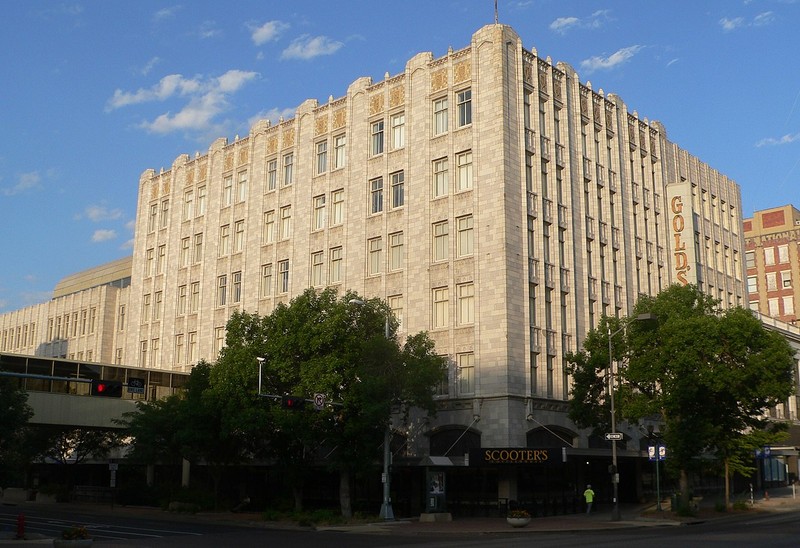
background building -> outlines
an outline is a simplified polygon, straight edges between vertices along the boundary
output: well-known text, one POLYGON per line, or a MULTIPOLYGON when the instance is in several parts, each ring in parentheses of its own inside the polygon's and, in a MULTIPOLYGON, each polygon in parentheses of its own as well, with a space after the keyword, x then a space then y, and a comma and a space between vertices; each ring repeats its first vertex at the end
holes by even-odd
POLYGON ((746 250, 747 287, 750 308, 761 313, 786 322, 795 323, 797 318, 796 308, 800 302, 800 286, 793 280, 800 280, 800 255, 798 251, 798 240, 800 236, 800 211, 790 205, 755 212, 752 218, 743 221, 746 250))
MULTIPOLYGON (((577 431, 565 416, 570 381, 564 367, 564 353, 578 349, 602 315, 626 315, 640 294, 655 294, 672 283, 694 283, 729 307, 745 302, 742 257, 744 247, 739 186, 668 140, 664 126, 631 112, 620 98, 581 82, 571 66, 538 57, 509 26, 491 24, 475 33, 469 46, 436 59, 424 52, 409 60, 403 73, 376 82, 364 77, 352 83, 343 98, 302 102, 293 119, 255 124, 246 138, 217 139, 204 155, 180 155, 168 170, 147 170, 141 175, 133 257, 124 287, 99 286, 108 294, 96 296, 96 328, 103 331, 92 357, 129 365, 186 371, 201 358, 213 361, 224 343, 226 321, 236 309, 267 314, 307 288, 333 286, 387 299, 406 333, 427 330, 451 363, 448 378, 439 389, 440 411, 428 424, 395 425, 408 457, 447 456, 462 464, 470 447, 564 447, 568 455, 605 456, 603 443, 577 431)), ((2 351, 53 352, 59 322, 84 309, 83 295, 99 291, 78 285, 73 294, 57 296, 49 303, 1 316, 2 351)), ((517 472, 504 471, 496 480, 500 497, 516 497, 517 472)), ((71 358, 81 339, 69 339, 56 352, 71 358)), ((632 441, 621 454, 640 455, 632 441)))

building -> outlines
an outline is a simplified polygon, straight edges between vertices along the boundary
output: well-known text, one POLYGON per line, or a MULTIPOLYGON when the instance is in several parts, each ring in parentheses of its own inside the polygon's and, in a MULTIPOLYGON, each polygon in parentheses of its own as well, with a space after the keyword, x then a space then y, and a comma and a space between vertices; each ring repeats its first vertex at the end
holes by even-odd
MULTIPOLYGON (((224 343, 226 319, 237 309, 266 314, 309 287, 333 286, 387 299, 406 332, 429 331, 440 353, 450 356, 449 378, 440 388, 441 410, 429 424, 395 425, 397 435, 406 438, 406 458, 448 457, 456 479, 471 448, 563 447, 565 460, 578 462, 546 489, 562 490, 607 466, 608 444, 574 428, 565 415, 570 380, 564 369, 564 353, 577 349, 602 315, 627 315, 639 294, 655 294, 672 283, 695 283, 730 307, 745 303, 740 191, 736 183, 668 140, 664 126, 628 110, 621 98, 581 82, 571 66, 538 57, 509 26, 493 24, 476 31, 469 46, 438 58, 423 52, 409 60, 403 73, 376 81, 360 77, 339 99, 303 101, 293 119, 255 124, 245 138, 215 140, 205 155, 180 155, 168 170, 147 170, 140 177, 134 249, 127 286, 97 296, 97 320, 106 334, 92 356, 127 365, 187 371, 200 359, 213 360, 224 343), (590 459, 595 471, 581 468, 590 459)), ((76 293, 56 296, 27 315, 16 312, 1 316, 2 351, 73 353, 77 298, 97 290, 74 285, 76 293), (27 339, 19 331, 28 323, 27 339)), ((539 485, 531 474, 505 468, 491 471, 489 484, 499 498, 515 498, 539 485)), ((621 458, 640 456, 638 444, 620 443, 621 458)))
POLYGON ((743 221, 744 229, 748 300, 750 308, 763 314, 790 323, 795 323, 797 319, 796 309, 800 302, 800 286, 792 280, 800 280, 800 254, 798 250, 798 239, 800 239, 800 211, 790 205, 754 212, 753 217, 743 221))

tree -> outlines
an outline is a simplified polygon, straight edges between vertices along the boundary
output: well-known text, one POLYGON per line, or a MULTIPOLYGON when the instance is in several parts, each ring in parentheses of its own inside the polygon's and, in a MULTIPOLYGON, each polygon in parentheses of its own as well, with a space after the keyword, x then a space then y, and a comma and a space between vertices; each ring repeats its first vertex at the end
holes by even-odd
POLYGON ((319 292, 309 289, 286 305, 280 303, 267 318, 245 313, 233 315, 227 325, 226 345, 211 373, 211 385, 220 402, 226 402, 230 420, 255 438, 269 440, 252 450, 272 457, 292 484, 296 509, 301 508, 303 477, 313 460, 322 461, 340 473, 340 499, 343 516, 351 516, 349 489, 351 474, 371 466, 379 456, 381 441, 393 408, 406 410, 413 406, 433 412, 433 388, 441 378, 444 365, 443 359, 435 355, 433 343, 425 333, 412 334, 402 346, 393 334, 398 325, 386 303, 376 299, 365 301, 352 292, 338 298, 334 289, 319 292), (290 394, 310 400, 314 394, 324 394, 328 404, 318 411, 309 404, 299 411, 282 409, 274 398, 259 398, 257 357, 263 360, 262 394, 278 397, 290 394), (390 337, 383 332, 388 320, 390 337))
POLYGON ((699 462, 698 456, 705 454, 716 456, 726 464, 738 460, 754 431, 763 432, 764 422, 759 419, 764 410, 786 399, 792 392, 793 353, 787 341, 778 333, 766 330, 750 311, 740 308, 721 310, 718 302, 692 286, 673 285, 655 297, 641 296, 634 309, 633 317, 620 319, 604 317, 597 328, 588 334, 582 351, 566 356, 573 379, 569 414, 578 426, 601 428, 609 415, 604 380, 609 363, 608 333, 615 333, 612 348, 618 366, 615 400, 617 412, 627 421, 633 422, 656 415, 664 423, 663 436, 670 453, 668 467, 678 472, 683 506, 688 506, 688 475, 699 462), (654 316, 651 322, 637 322, 635 318, 643 314, 654 316))
POLYGON ((25 445, 24 438, 29 419, 33 416, 33 411, 27 403, 27 393, 19 387, 18 382, 10 378, 0 377, 0 399, 3 403, 0 407, 0 471, 0 484, 4 485, 13 480, 11 476, 12 472, 25 464, 22 450, 25 445))

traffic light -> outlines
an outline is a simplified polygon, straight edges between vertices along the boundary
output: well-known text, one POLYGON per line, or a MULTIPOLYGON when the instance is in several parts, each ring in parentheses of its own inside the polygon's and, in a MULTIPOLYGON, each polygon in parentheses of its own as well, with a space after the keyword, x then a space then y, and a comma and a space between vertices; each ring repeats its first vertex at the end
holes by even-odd
POLYGON ((122 389, 123 385, 121 381, 115 381, 94 379, 91 383, 91 395, 93 396, 118 398, 122 397, 122 389))
POLYGON ((300 409, 304 405, 305 401, 303 398, 295 396, 282 396, 281 401, 281 406, 284 408, 293 410, 300 409))

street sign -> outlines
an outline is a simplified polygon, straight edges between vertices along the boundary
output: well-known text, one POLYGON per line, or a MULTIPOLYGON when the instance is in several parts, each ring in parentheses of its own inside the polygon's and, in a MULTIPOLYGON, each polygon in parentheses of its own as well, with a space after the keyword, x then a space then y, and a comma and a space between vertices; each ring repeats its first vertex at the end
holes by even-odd
POLYGON ((142 378, 135 378, 129 377, 127 385, 129 393, 144 394, 145 392, 145 380, 142 378))
POLYGON ((605 439, 609 441, 622 441, 623 439, 623 433, 617 432, 613 432, 611 433, 606 433, 605 435, 605 439))
POLYGON ((325 394, 319 393, 315 393, 314 396, 314 406, 317 411, 321 410, 324 408, 326 399, 325 394))
POLYGON ((666 446, 662 445, 656 446, 648 446, 648 457, 650 461, 654 461, 658 460, 661 461, 665 460, 666 456, 666 446))

